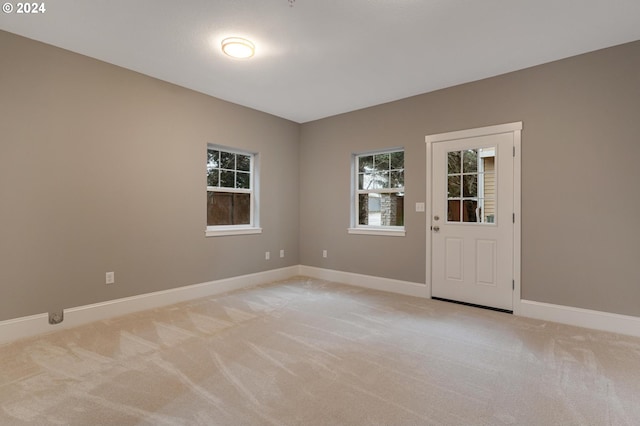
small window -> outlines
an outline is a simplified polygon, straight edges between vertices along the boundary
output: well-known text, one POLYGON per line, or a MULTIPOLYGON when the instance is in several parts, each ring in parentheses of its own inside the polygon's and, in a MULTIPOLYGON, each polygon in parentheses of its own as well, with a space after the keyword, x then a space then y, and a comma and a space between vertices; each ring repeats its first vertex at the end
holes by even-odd
POLYGON ((357 154, 353 156, 353 209, 351 222, 350 233, 359 234, 393 235, 404 236, 404 150, 399 149, 365 154, 357 154))
POLYGON ((257 154, 231 150, 227 148, 213 145, 209 145, 207 151, 207 236, 232 235, 237 234, 258 233, 262 231, 257 225, 256 179, 255 166, 257 154))

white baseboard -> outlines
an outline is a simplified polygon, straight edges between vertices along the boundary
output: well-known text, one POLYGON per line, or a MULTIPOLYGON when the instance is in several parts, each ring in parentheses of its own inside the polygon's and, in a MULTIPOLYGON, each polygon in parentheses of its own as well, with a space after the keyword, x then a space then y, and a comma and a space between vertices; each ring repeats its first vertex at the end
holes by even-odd
MULTIPOLYGON (((520 316, 598 330, 640 337, 640 317, 629 316, 592 310, 525 300, 520 300, 514 313, 520 316)), ((301 265, 299 274, 315 278, 328 280, 341 283, 395 293, 426 298, 430 298, 430 292, 427 286, 422 284, 364 275, 301 265)))
MULTIPOLYGON (((67 329, 88 323, 144 310, 156 308, 181 302, 284 279, 300 275, 366 288, 424 298, 430 298, 429 288, 423 284, 301 265, 289 267, 176 288, 88 305, 64 309, 64 322, 53 326, 48 323, 48 313, 0 321, 0 344, 20 339, 63 329, 67 329)), ((599 330, 640 337, 640 317, 630 316, 526 300, 520 300, 517 314, 521 316, 599 330)))
POLYGON ((573 307, 545 303, 526 300, 520 300, 520 306, 519 315, 525 317, 582 327, 640 337, 640 317, 630 316, 573 307))
POLYGON ((327 280, 350 285, 400 294, 425 298, 430 298, 428 289, 425 284, 384 278, 334 270, 319 268, 310 266, 300 265, 300 274, 309 277, 327 280))
POLYGON ((299 274, 299 265, 219 280, 165 290, 88 305, 64 309, 64 321, 56 325, 49 325, 48 320, 48 314, 46 313, 13 319, 0 322, 0 344, 32 336, 74 327, 92 322, 140 311, 156 308, 198 298, 219 294, 230 291, 288 278, 299 274))
POLYGON ((0 322, 0 344, 26 337, 28 337, 52 331, 54 330, 48 323, 48 314, 46 313, 34 315, 7 320, 0 322))

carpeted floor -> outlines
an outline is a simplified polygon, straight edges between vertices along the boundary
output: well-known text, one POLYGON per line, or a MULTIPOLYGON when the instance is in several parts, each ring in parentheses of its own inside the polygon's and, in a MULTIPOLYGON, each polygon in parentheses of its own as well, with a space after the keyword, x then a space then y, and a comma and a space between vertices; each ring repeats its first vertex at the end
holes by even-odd
POLYGON ((0 425, 349 425, 640 425, 640 339, 515 317, 511 315, 437 301, 401 296, 300 277, 293 279, 153 310, 0 346, 0 425))

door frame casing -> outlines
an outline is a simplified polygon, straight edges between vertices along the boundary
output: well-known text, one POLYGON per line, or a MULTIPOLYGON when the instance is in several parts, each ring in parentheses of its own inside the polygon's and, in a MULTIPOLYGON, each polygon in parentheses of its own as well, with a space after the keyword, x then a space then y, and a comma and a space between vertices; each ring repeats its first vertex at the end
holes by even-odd
POLYGON ((513 133, 514 149, 513 190, 513 210, 514 217, 513 240, 513 278, 514 282, 513 297, 513 313, 518 316, 521 311, 521 178, 521 135, 523 122, 515 122, 430 135, 425 136, 426 150, 426 201, 427 205, 425 222, 426 228, 426 263, 425 277, 426 297, 432 298, 432 241, 431 220, 433 216, 432 183, 433 163, 433 144, 435 143, 496 134, 513 133))

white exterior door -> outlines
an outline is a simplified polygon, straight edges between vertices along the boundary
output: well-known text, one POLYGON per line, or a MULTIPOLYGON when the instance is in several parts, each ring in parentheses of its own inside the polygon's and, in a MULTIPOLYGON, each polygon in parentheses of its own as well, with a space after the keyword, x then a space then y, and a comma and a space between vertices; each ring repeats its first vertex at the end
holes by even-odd
POLYGON ((514 173, 515 139, 519 142, 521 123, 512 124, 426 137, 430 156, 431 208, 427 223, 429 227, 431 248, 431 296, 512 311, 514 294, 514 238, 515 218, 514 173))

